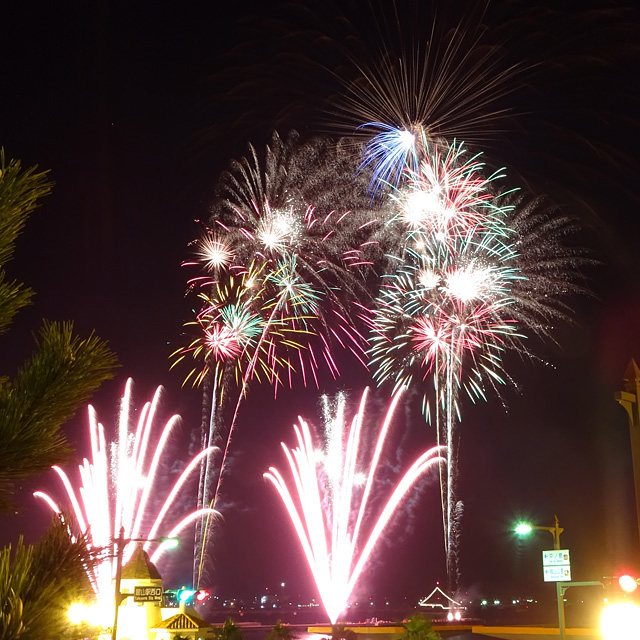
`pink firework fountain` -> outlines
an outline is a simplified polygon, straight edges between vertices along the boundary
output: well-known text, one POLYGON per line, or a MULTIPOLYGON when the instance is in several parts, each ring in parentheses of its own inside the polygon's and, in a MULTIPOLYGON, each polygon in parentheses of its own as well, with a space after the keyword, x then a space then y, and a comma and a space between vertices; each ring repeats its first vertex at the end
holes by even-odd
POLYGON ((385 528, 403 500, 421 476, 444 461, 440 454, 444 447, 435 447, 424 452, 411 466, 397 484, 379 512, 372 512, 371 501, 374 485, 395 409, 403 392, 399 391, 393 398, 382 423, 372 452, 363 452, 364 412, 368 392, 365 388, 357 413, 348 425, 345 414, 346 396, 340 393, 333 407, 324 395, 325 450, 320 451, 315 447, 308 423, 301 418, 294 427, 298 446, 291 450, 282 442, 282 447, 288 461, 293 481, 291 489, 278 470, 272 466, 265 475, 276 487, 298 536, 329 619, 333 625, 347 605, 347 601, 385 528))
MULTIPOLYGON (((75 521, 72 528, 86 536, 91 548, 106 550, 107 556, 88 574, 99 604, 107 609, 113 606, 113 582, 116 560, 113 553, 108 552, 123 527, 125 539, 146 539, 145 550, 153 550, 151 558, 155 564, 161 557, 167 546, 159 542, 159 537, 176 537, 198 518, 211 512, 211 509, 200 509, 189 514, 176 523, 165 522, 168 512, 188 478, 199 469, 202 459, 214 453, 214 447, 209 447, 199 452, 184 469, 167 495, 160 509, 156 513, 149 504, 151 495, 158 495, 158 473, 168 441, 180 418, 176 414, 168 420, 157 439, 154 434, 155 417, 163 387, 158 387, 151 402, 145 404, 134 429, 131 423, 131 396, 133 381, 128 378, 122 399, 117 440, 107 441, 104 428, 98 421, 94 407, 88 406, 91 452, 91 461, 85 458, 79 468, 80 482, 75 488, 68 474, 58 466, 53 467, 64 485, 75 521)), ((47 503, 55 513, 61 513, 61 509, 49 494, 38 491, 33 494, 47 503)), ((127 561, 134 549, 134 545, 125 546, 123 561, 127 561)))

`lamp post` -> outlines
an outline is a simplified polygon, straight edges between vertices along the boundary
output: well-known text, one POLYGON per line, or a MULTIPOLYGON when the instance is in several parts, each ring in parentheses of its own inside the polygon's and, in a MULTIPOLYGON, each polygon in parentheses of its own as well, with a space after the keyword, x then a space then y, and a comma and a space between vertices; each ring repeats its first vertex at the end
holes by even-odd
POLYGON ((633 471, 636 505, 637 527, 638 527, 637 534, 640 535, 640 370, 634 359, 631 359, 624 374, 624 390, 615 393, 615 398, 625 410, 628 416, 628 420, 630 437, 630 446, 632 455, 633 471))
MULTIPOLYGON (((522 523, 515 528, 515 532, 520 535, 527 535, 533 530, 541 530, 548 531, 552 534, 554 541, 554 550, 560 550, 560 534, 565 530, 559 526, 558 518, 554 515, 554 527, 539 526, 522 523)), ((562 582, 556 580, 556 591, 559 629, 559 634, 560 640, 565 640, 565 623, 564 600, 564 594, 562 582)))
POLYGON ((125 546, 131 542, 149 542, 170 543, 172 548, 178 545, 178 538, 165 537, 157 539, 135 538, 124 538, 124 527, 121 527, 117 538, 114 538, 114 545, 118 545, 115 550, 116 562, 115 589, 115 607, 114 620, 112 630, 112 640, 116 640, 117 629, 119 608, 120 604, 127 595, 123 595, 120 591, 121 587, 123 554, 125 546))

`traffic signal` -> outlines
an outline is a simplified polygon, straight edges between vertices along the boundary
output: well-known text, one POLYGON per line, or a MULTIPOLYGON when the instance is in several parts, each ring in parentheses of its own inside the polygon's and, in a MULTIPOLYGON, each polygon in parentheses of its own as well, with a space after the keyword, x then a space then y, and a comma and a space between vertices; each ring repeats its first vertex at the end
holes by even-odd
POLYGON ((195 599, 200 603, 204 603, 210 597, 210 593, 208 590, 204 589, 199 589, 195 594, 195 599))
POLYGON ((613 576, 603 578, 602 583, 605 588, 604 597, 605 602, 609 604, 615 602, 634 601, 640 605, 640 576, 634 572, 622 571, 613 576))
POLYGON ((621 573, 613 577, 603 579, 605 587, 609 587, 606 592, 605 605, 601 617, 601 632, 604 640, 634 640, 639 637, 638 632, 640 628, 640 609, 638 602, 640 579, 635 573, 621 573))
POLYGON ((618 584, 621 589, 626 593, 631 593, 635 591, 638 587, 639 582, 638 578, 636 578, 629 574, 624 574, 618 577, 618 584))
POLYGON ((193 589, 182 587, 178 592, 178 600, 185 603, 191 600, 197 592, 193 589))

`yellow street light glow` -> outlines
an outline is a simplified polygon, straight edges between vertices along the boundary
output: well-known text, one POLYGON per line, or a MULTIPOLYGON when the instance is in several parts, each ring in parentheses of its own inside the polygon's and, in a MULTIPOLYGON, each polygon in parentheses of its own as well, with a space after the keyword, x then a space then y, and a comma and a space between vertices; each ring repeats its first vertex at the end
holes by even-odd
POLYGON ((640 640, 640 607, 630 602, 612 604, 604 609, 601 618, 601 632, 604 640, 640 640))
POLYGON ((68 617, 72 624, 79 625, 85 623, 98 627, 105 628, 110 627, 110 621, 113 617, 113 608, 111 604, 101 603, 86 604, 77 602, 69 606, 68 613, 68 617))
POLYGON ((86 620, 88 606, 84 604, 80 603, 73 603, 68 610, 68 617, 72 624, 79 625, 86 620))

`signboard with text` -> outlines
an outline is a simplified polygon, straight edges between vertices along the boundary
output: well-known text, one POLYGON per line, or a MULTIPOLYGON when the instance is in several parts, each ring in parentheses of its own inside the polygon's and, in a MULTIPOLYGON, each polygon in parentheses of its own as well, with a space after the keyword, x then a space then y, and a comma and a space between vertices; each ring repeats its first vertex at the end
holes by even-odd
POLYGON ((159 586, 134 586, 134 602, 161 602, 163 595, 163 588, 159 586))
POLYGON ((543 567, 544 577, 544 581, 547 582, 551 581, 556 582, 571 581, 571 570, 570 565, 564 565, 560 566, 543 567))
POLYGON ((547 550, 542 552, 543 564, 543 573, 545 582, 552 582, 571 581, 571 576, 570 557, 569 550, 547 550))
POLYGON ((543 559, 543 566, 548 566, 569 565, 570 561, 569 550, 552 550, 542 551, 543 559))

